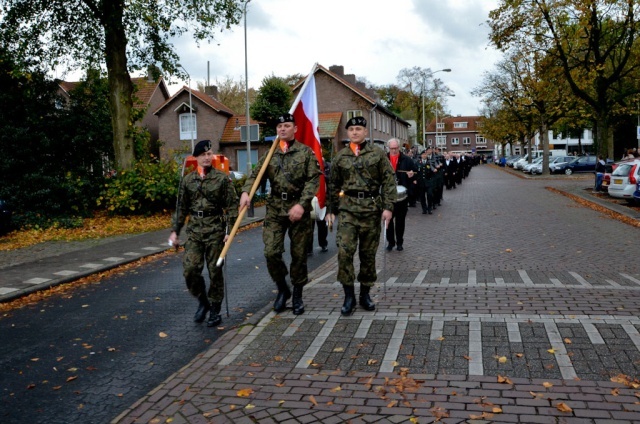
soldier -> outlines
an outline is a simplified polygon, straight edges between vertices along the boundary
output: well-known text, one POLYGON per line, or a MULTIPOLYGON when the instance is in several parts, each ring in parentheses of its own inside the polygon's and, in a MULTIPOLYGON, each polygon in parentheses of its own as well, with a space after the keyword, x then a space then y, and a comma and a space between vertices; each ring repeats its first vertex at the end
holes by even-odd
POLYGON ((436 184, 436 175, 437 171, 432 162, 428 160, 430 153, 430 148, 422 152, 418 167, 417 178, 420 196, 420 201, 422 208, 422 214, 432 214, 432 212, 436 207, 434 203, 434 192, 436 184))
MULTIPOLYGON (((288 113, 279 117, 276 129, 280 143, 267 166, 262 183, 269 179, 271 191, 268 197, 263 231, 264 253, 269 274, 278 287, 278 293, 274 303, 274 310, 279 313, 285 310, 287 301, 292 295, 285 278, 289 273, 282 257, 284 250, 285 234, 289 234, 291 259, 290 278, 293 289, 293 314, 298 315, 304 313, 304 304, 302 298, 303 287, 308 283, 307 260, 307 248, 309 239, 312 235, 310 224, 312 205, 312 200, 319 188, 321 169, 312 149, 295 140, 296 127, 293 115, 288 113)), ((267 157, 263 156, 245 183, 240 201, 240 207, 250 205, 249 192, 267 157)))
POLYGON ((356 278, 353 261, 355 252, 359 247, 360 268, 357 278, 360 283, 359 304, 367 311, 375 311, 375 306, 370 297, 370 290, 377 279, 375 260, 376 253, 379 243, 382 219, 387 227, 392 216, 394 203, 397 199, 397 193, 393 170, 383 150, 365 142, 367 134, 366 121, 363 117, 355 117, 348 120, 346 127, 350 144, 337 153, 332 162, 327 220, 330 225, 335 219, 335 215, 339 213, 337 236, 338 258, 339 266, 337 279, 343 286, 345 297, 341 312, 343 316, 349 316, 354 312, 356 305, 354 289, 354 282, 356 278))
POLYGON ((195 145, 193 155, 197 161, 197 170, 188 174, 182 179, 179 190, 179 200, 169 239, 170 244, 179 246, 178 237, 188 215, 189 219, 187 226, 187 238, 183 260, 184 275, 189 292, 198 299, 199 305, 194 318, 195 322, 200 323, 204 321, 206 314, 210 311, 207 326, 212 327, 221 324, 220 310, 224 294, 224 284, 222 268, 215 266, 228 236, 226 232, 229 221, 235 221, 238 215, 238 198, 234 187, 226 174, 212 167, 213 152, 211 150, 212 146, 210 140, 202 140, 195 145), (206 260, 210 283, 208 292, 202 272, 206 260))

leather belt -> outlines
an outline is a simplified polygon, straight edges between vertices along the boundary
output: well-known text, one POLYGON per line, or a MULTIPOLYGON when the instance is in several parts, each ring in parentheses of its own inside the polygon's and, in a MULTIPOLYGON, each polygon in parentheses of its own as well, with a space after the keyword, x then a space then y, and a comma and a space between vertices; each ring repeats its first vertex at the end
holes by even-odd
POLYGON ((222 211, 220 210, 214 210, 212 211, 192 211, 192 216, 195 218, 203 218, 215 216, 220 216, 221 219, 222 217, 222 211))
POLYGON ((277 192, 272 191, 271 194, 272 197, 280 198, 282 200, 287 201, 296 200, 300 198, 300 194, 298 193, 277 192))
POLYGON ((369 197, 376 197, 379 193, 371 191, 363 191, 351 190, 347 190, 343 193, 351 197, 355 197, 359 199, 363 199, 369 197))

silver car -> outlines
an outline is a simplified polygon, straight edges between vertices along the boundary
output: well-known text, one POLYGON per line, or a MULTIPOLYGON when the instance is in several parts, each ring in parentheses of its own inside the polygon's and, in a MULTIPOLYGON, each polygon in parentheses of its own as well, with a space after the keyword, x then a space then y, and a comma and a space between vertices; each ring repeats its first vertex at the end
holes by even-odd
POLYGON ((633 193, 635 192, 637 184, 640 180, 640 159, 634 159, 618 162, 615 170, 611 173, 610 184, 608 188, 608 192, 611 197, 626 199, 631 202, 633 201, 633 193))
MULTIPOLYGON (((550 169, 553 166, 558 165, 569 162, 575 158, 574 156, 557 156, 553 157, 549 157, 549 165, 550 169)), ((541 162, 531 169, 531 174, 542 174, 542 162, 541 162)))

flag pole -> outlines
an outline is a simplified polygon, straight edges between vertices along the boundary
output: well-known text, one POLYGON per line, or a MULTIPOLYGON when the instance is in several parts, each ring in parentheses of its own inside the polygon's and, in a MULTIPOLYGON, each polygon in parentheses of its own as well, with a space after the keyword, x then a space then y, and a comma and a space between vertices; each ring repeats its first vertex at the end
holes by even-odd
MULTIPOLYGON (((230 247, 234 237, 237 232, 247 210, 247 206, 243 206, 241 209, 227 240, 219 257, 216 264, 219 268, 224 263, 224 259, 230 247)), ((264 162, 251 188, 249 195, 249 200, 252 199, 260 184, 263 176, 274 153, 276 148, 279 144, 279 137, 276 136, 264 162)))
POLYGON ((313 66, 310 72, 304 82, 303 85, 299 91, 297 96, 292 105, 289 111, 290 115, 294 113, 297 106, 300 101, 303 94, 311 78, 315 73, 315 71, 317 68, 317 61, 313 66))

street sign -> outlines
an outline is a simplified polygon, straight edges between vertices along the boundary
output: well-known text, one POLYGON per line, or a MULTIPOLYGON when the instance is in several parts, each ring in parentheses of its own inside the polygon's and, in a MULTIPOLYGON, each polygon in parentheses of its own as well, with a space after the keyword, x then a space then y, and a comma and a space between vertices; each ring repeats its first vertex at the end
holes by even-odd
MULTIPOLYGON (((254 141, 258 141, 260 140, 259 135, 259 124, 249 125, 249 133, 250 137, 249 141, 254 142, 254 141)), ((241 142, 247 142, 247 126, 245 125, 246 126, 241 126, 240 130, 241 132, 241 142)))

